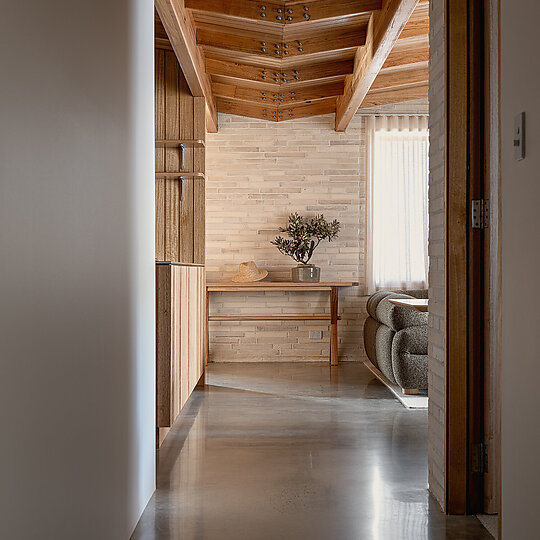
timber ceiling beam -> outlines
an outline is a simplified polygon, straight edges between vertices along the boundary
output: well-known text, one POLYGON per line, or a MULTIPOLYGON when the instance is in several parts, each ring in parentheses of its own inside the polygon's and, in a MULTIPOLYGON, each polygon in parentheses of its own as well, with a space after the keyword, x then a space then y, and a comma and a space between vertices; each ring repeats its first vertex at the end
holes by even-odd
POLYGON ((400 66, 410 64, 415 64, 423 62, 428 62, 429 58, 429 43, 428 40, 413 48, 398 48, 397 45, 389 55, 383 65, 382 70, 387 68, 400 66))
POLYGON ((155 0, 155 6, 178 60, 191 92, 195 96, 203 96, 206 100, 206 118, 207 130, 211 132, 217 132, 217 111, 212 91, 210 78, 205 71, 204 59, 196 44, 195 31, 191 15, 186 9, 183 0, 155 0))
POLYGON ((344 29, 338 28, 330 31, 322 32, 317 36, 297 39, 287 42, 280 39, 273 39, 262 34, 242 35, 236 32, 225 32, 218 28, 212 30, 207 27, 197 29, 197 44, 201 46, 209 46, 236 52, 242 52, 269 58, 283 59, 351 48, 356 48, 364 45, 366 38, 366 24, 344 29))
POLYGON ((294 65, 285 69, 280 69, 273 67, 264 67, 213 59, 206 59, 206 70, 208 74, 227 77, 233 79, 249 81, 257 83, 266 88, 278 88, 286 86, 296 85, 321 79, 347 75, 353 73, 353 61, 349 60, 309 65, 294 65))
POLYGON ((372 91, 368 92, 361 105, 361 109, 364 108, 378 106, 393 103, 412 100, 422 99, 428 97, 428 81, 422 83, 394 88, 372 91))
POLYGON ((343 93, 344 86, 342 82, 337 82, 291 89, 270 91, 263 89, 262 90, 222 83, 213 82, 213 92, 216 98, 220 97, 233 100, 238 100, 257 104, 263 107, 276 107, 300 104, 301 103, 310 103, 330 97, 335 98, 343 93))
POLYGON ((426 83, 429 79, 428 62, 419 64, 415 64, 412 66, 406 66, 381 70, 371 87, 370 91, 394 88, 411 84, 426 83))
POLYGON ((219 112, 257 118, 264 120, 277 122, 312 116, 327 114, 334 112, 336 99, 335 97, 328 98, 311 103, 304 103, 296 105, 282 106, 277 107, 253 104, 226 98, 217 97, 217 105, 219 112))
POLYGON ((211 12, 218 14, 249 19, 281 25, 302 24, 307 22, 341 17, 370 12, 381 9, 382 0, 308 0, 302 3, 290 2, 267 2, 263 0, 257 3, 251 0, 185 0, 186 7, 194 10, 211 12))
POLYGON ((336 131, 345 131, 357 110, 364 100, 384 63, 388 57, 415 8, 419 0, 385 0, 381 11, 371 16, 367 32, 366 45, 358 49, 355 59, 354 73, 346 78, 344 95, 338 98, 336 106, 336 131))

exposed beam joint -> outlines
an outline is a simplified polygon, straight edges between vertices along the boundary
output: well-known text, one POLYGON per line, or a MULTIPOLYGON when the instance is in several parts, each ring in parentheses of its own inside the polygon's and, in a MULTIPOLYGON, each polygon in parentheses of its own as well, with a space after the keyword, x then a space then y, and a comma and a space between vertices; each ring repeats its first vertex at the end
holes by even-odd
POLYGON ((336 131, 345 131, 357 110, 369 91, 374 81, 415 8, 419 0, 385 0, 383 8, 380 12, 372 14, 368 27, 366 45, 358 49, 355 59, 355 65, 353 74, 347 77, 345 83, 345 93, 337 100, 336 111, 336 131))
POLYGON ((201 53, 197 46, 195 36, 195 30, 190 12, 186 10, 183 0, 155 0, 155 6, 172 46, 191 92, 196 97, 206 97, 206 118, 207 130, 211 132, 217 132, 217 111, 212 91, 210 79, 205 70, 204 61, 201 53))

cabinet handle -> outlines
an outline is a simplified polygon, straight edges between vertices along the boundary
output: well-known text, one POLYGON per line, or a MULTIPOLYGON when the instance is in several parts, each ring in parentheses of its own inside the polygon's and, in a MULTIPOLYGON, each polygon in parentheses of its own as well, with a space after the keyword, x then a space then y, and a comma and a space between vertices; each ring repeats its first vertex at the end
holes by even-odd
POLYGON ((180 170, 184 170, 185 166, 185 146, 182 142, 182 144, 180 144, 180 170))
POLYGON ((182 175, 180 178, 180 201, 182 202, 184 201, 185 189, 185 179, 182 175))

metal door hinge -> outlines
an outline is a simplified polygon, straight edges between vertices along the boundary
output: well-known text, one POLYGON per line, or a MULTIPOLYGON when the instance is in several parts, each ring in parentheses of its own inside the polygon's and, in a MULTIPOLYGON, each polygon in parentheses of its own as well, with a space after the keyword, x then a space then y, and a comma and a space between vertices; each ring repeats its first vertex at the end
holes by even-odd
POLYGON ((473 473, 488 473, 488 445, 481 443, 476 443, 472 445, 472 454, 471 465, 473 473))
POLYGON ((489 228, 489 199, 475 199, 471 201, 471 220, 472 228, 489 228))

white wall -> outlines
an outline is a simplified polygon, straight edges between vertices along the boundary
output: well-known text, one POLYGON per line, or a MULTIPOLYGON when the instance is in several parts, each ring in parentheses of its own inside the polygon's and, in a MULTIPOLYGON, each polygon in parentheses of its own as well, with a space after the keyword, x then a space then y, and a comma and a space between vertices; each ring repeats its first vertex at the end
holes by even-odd
POLYGON ((526 540, 538 538, 538 508, 540 437, 539 393, 540 383, 540 349, 539 345, 540 303, 540 290, 537 283, 540 273, 540 175, 540 59, 537 53, 538 43, 537 21, 540 17, 540 4, 535 0, 523 0, 517 4, 510 0, 501 0, 501 90, 502 242, 502 509, 503 539, 508 540, 526 540), (513 160, 513 116, 522 111, 526 111, 526 160, 520 161, 513 160))
POLYGON ((0 533, 1 539, 127 540, 154 488, 154 385, 153 18, 153 3, 148 0, 52 0, 48 2, 3 2, 0 20, 0 533))

